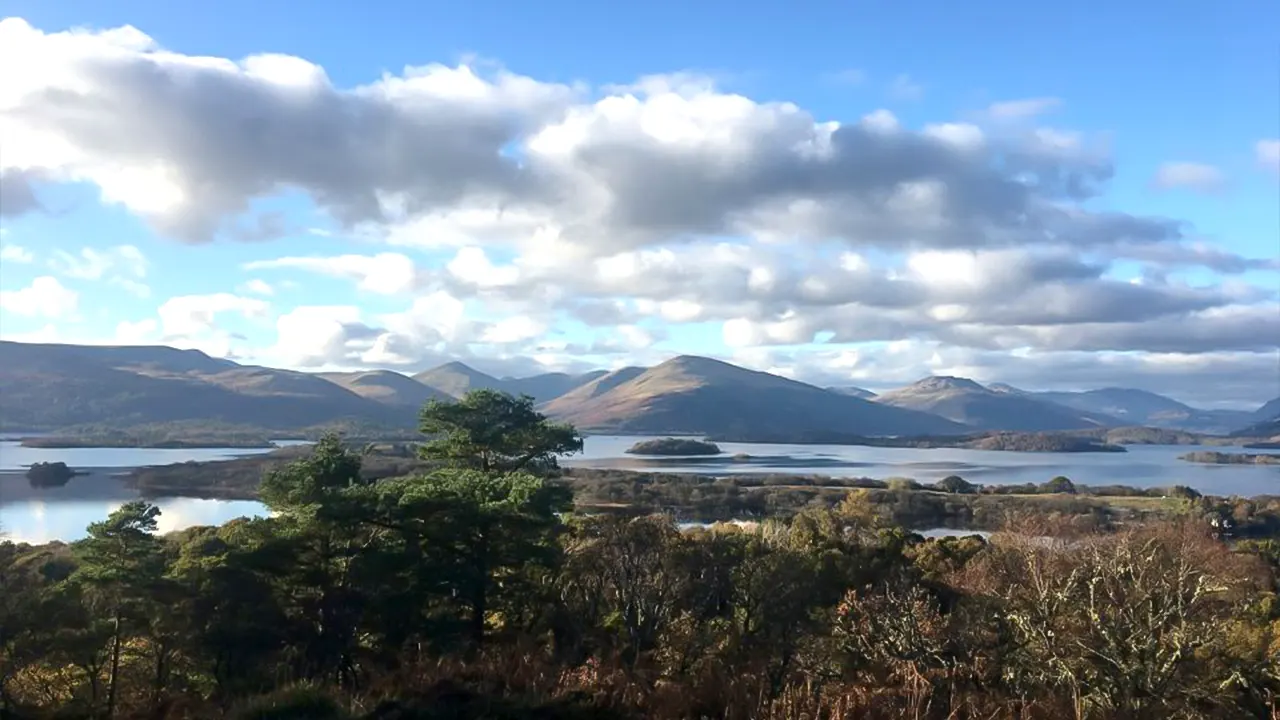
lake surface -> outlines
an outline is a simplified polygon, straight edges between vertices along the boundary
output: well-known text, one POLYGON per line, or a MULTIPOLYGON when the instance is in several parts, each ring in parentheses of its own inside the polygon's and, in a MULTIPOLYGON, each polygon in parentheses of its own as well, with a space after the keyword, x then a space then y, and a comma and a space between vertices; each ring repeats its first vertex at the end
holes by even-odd
MULTIPOLYGON (((593 436, 586 439, 584 453, 564 460, 563 465, 572 466, 721 475, 775 473, 879 478, 908 477, 926 483, 954 474, 980 484, 1040 483, 1062 474, 1083 485, 1125 485, 1144 487, 1190 486, 1206 494, 1250 496, 1280 494, 1280 466, 1230 465, 1199 465, 1177 460, 1178 456, 1192 451, 1251 452, 1236 448, 1199 448, 1192 446, 1131 446, 1128 453, 1022 453, 949 449, 908 449, 847 446, 719 443, 724 454, 716 457, 642 458, 624 454, 639 437, 593 436), (732 459, 739 454, 751 455, 750 459, 732 459)), ((0 530, 11 539, 35 542, 83 538, 85 527, 137 495, 116 476, 130 468, 189 461, 213 460, 266 452, 261 449, 142 449, 114 448, 41 449, 20 447, 15 440, 0 438, 0 530), (60 488, 31 488, 23 474, 26 465, 44 461, 62 461, 84 473, 60 488)), ((202 524, 218 524, 237 517, 264 514, 265 509, 257 502, 158 497, 152 501, 161 507, 160 528, 164 532, 202 524)))

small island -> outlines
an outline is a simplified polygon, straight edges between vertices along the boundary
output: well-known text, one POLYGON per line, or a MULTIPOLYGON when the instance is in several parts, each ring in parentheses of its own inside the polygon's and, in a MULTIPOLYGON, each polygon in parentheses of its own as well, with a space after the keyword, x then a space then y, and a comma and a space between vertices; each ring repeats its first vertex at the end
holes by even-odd
POLYGON ((1280 465, 1280 455, 1275 454, 1227 453, 1219 452, 1204 451, 1184 454, 1178 458, 1184 461, 1203 464, 1236 465, 1280 465))
POLYGON ((71 478, 85 473, 79 473, 69 468, 65 462, 58 461, 56 462, 37 462, 28 467, 26 474, 27 479, 33 487, 64 487, 71 478))
POLYGON ((675 438, 669 437, 638 442, 624 452, 628 454, 658 456, 705 456, 718 455, 723 452, 715 443, 689 438, 675 438))

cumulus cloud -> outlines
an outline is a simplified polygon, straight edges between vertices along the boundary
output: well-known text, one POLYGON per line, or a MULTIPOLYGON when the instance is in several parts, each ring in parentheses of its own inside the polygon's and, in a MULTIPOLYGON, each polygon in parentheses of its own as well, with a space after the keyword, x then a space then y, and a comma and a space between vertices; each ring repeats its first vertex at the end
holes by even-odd
POLYGON ((1157 170, 1152 181, 1154 186, 1161 189, 1170 189, 1183 188, 1205 193, 1213 193, 1221 190, 1225 183, 1225 177, 1221 170, 1209 164, 1190 162, 1165 162, 1157 170))
POLYGON ((75 315, 79 302, 79 294, 61 284, 57 278, 50 276, 42 276, 34 278, 28 286, 15 290, 0 291, 0 309, 13 314, 26 317, 39 317, 51 319, 66 319, 75 315))
POLYGON ((35 254, 30 250, 21 246, 9 243, 0 245, 0 263, 28 264, 35 261, 35 254))
POLYGON ((13 218, 41 208, 41 204, 32 186, 34 174, 19 168, 7 168, 0 163, 0 217, 13 218))
MULTIPOLYGON (((244 344, 218 322, 240 316, 276 332, 268 357, 298 367, 391 365, 409 367, 461 357, 483 368, 556 367, 663 359, 666 327, 696 322, 744 357, 797 377, 932 369, 994 371, 993 358, 1020 352, 1034 372, 1080 357, 1254 357, 1277 319, 1275 293, 1244 280, 1278 268, 1272 258, 1245 258, 1202 240, 1179 219, 1095 209, 1117 169, 1100 139, 1037 122, 1062 102, 1048 96, 995 102, 973 123, 946 120, 913 128, 883 108, 844 121, 820 117, 792 103, 756 101, 694 74, 643 77, 627 85, 586 88, 469 66, 417 65, 358 86, 339 86, 320 66, 293 56, 198 57, 165 48, 134 27, 47 33, 11 18, 0 22, 0 62, 31 69, 0 80, 0 176, 13 213, 38 210, 35 192, 40 182, 83 181, 177 241, 258 240, 266 258, 241 266, 271 280, 245 279, 237 294, 192 295, 166 301, 151 324, 118 328, 116 332, 235 349, 244 344), (339 278, 401 311, 375 314, 341 301, 273 312, 267 301, 289 271, 339 278), (292 230, 290 219, 256 204, 285 193, 308 197, 324 217, 307 239, 327 247, 346 237, 361 243, 362 251, 269 253, 267 241, 292 230), (572 343, 549 338, 565 320, 588 326, 572 343), (1241 277, 1190 284, 1200 270, 1241 277), (816 339, 829 346, 786 356, 816 339), (925 356, 898 347, 934 348, 925 356)), ((129 273, 127 256, 84 253, 53 256, 64 276, 91 279, 129 273)), ((1157 172, 1156 185, 1204 190, 1221 185, 1221 173, 1208 166, 1173 162, 1157 172)), ((921 97, 923 87, 904 74, 889 86, 898 101, 921 97)), ((1280 144, 1263 141, 1258 160, 1274 165, 1280 144)), ((1142 363, 1112 366, 1137 378, 1142 363)))

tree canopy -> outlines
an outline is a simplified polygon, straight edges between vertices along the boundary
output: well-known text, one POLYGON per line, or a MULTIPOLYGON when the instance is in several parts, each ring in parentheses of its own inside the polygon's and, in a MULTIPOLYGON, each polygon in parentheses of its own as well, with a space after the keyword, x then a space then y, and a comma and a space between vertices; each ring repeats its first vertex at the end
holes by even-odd
MULTIPOLYGON (((871 496, 893 490, 798 487, 814 501, 791 516, 701 528, 683 528, 671 514, 642 514, 625 499, 655 497, 658 473, 610 481, 627 491, 606 499, 581 498, 576 514, 564 479, 534 473, 582 443, 573 428, 548 423, 526 399, 484 391, 423 411, 431 467, 417 474, 370 481, 363 465, 367 456, 329 435, 303 457, 266 473, 260 490, 273 515, 159 535, 159 508, 143 501, 124 504, 73 544, 0 544, 0 718, 408 720, 412 718, 918 718, 1223 718, 1275 716, 1280 698, 1280 552, 1274 539, 1225 544, 1204 521, 1260 509, 1190 498, 1177 522, 1138 523, 1055 540, 1051 518, 992 537, 926 539, 884 521, 871 496), (508 423, 510 437, 485 430, 484 418, 508 423)), ((691 502, 725 497, 708 491, 729 486, 706 477, 679 487, 691 502)), ((939 483, 958 493, 975 487, 956 477, 939 483)), ((921 492, 956 507, 963 498, 921 492)))
POLYGON ((584 441, 573 426, 551 422, 535 409, 532 396, 517 396, 490 389, 472 390, 458 401, 433 400, 422 409, 419 430, 430 439, 421 446, 421 456, 425 459, 439 461, 451 466, 488 472, 507 472, 528 471, 541 474, 557 468, 557 456, 581 452, 584 441))

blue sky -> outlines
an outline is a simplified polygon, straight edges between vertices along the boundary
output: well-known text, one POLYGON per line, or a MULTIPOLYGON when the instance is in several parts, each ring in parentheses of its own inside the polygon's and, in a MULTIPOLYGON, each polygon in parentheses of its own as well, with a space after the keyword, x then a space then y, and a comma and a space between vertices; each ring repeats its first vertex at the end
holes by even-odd
POLYGON ((0 15, 21 18, 33 28, 31 50, 5 57, 36 69, 4 80, 1 144, 40 124, 41 142, 0 169, 34 191, 41 207, 21 212, 7 194, 0 262, 0 336, 82 342, 168 342, 252 361, 308 368, 380 365, 409 370, 456 357, 501 372, 649 363, 678 352, 707 353, 806 379, 886 387, 936 372, 1046 387, 1133 384, 1212 404, 1205 380, 1231 376, 1228 403, 1246 405, 1280 392, 1275 351, 1257 338, 1280 326, 1275 259, 1280 256, 1280 189, 1270 143, 1280 134, 1280 6, 1235 0, 1219 3, 726 3, 310 3, 302 16, 297 3, 4 2, 0 15), (910 188, 875 181, 870 150, 843 159, 848 186, 812 197, 835 161, 760 175, 758 188, 725 173, 696 176, 662 210, 685 200, 715 222, 687 225, 690 216, 620 221, 621 208, 650 208, 645 198, 691 173, 669 169, 689 143, 624 146, 660 124, 660 113, 718 113, 714 95, 752 102, 698 128, 706 135, 690 168, 750 158, 754 170, 796 146, 766 143, 821 135, 812 122, 854 126, 883 110, 913 139, 938 123, 978 128, 981 149, 956 145, 910 188), (1088 198, 1036 197, 1033 210, 1181 221, 1182 235, 1143 241, 1024 237, 958 202, 966 175, 1025 155, 1042 181, 1082 173, 1101 189, 1088 198), (429 89, 431 107, 379 96, 408 120, 402 129, 366 125, 335 140, 331 114, 358 104, 350 89, 430 63, 470 65, 495 88, 502 68, 532 85, 502 90, 474 105, 429 89), (159 51, 237 62, 263 52, 298 57, 324 68, 327 105, 264 104, 282 84, 257 86, 223 66, 225 105, 173 89, 178 67, 154 57, 159 51), (423 209, 342 216, 360 193, 317 168, 330 155, 423 209), (945 192, 952 205, 928 230, 887 214, 886 192, 945 192), (505 151, 516 186, 482 173, 462 155, 492 139, 456 117, 515 127, 487 157, 505 151), (158 211, 145 187, 121 203, 109 189, 165 167, 185 196, 158 211), (155 43, 115 57, 86 33, 64 43, 49 36, 79 26, 93 33, 128 24, 155 43), (68 90, 115 108, 88 130, 40 91, 68 90), (529 142, 588 114, 597 119, 563 157, 529 142), (650 124, 626 138, 604 101, 631 93, 650 124), (299 155, 253 153, 245 118, 261 123, 299 155), (466 281, 449 269, 462 247, 479 248, 492 266, 466 281), (372 167, 382 152, 423 152, 421 167, 372 167), (649 269, 607 279, 599 263, 640 262, 649 269), (849 275, 811 279, 837 265, 842 252, 861 258, 849 275), (885 290, 835 303, 830 290, 852 285, 885 290), (661 89, 619 88, 647 76, 667 76, 661 89), (199 237, 191 218, 216 217, 220 229, 199 237), (791 103, 811 122, 801 131, 777 103, 791 103), (152 77, 109 73, 146 64, 165 69, 152 77), (938 272, 964 266, 968 279, 944 281, 938 272), (271 229, 245 241, 229 226, 271 229), (560 245, 538 244, 536 228, 559 235, 560 245), (525 261, 551 253, 558 262, 532 269, 525 261), (383 255, 375 276, 357 259, 383 255), (446 173, 441 147, 463 165, 446 173), (130 119, 138 101, 150 103, 144 120, 130 119), (465 219, 488 211, 482 231, 465 219))

